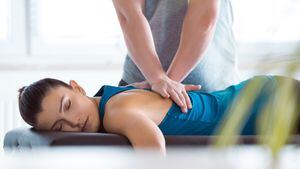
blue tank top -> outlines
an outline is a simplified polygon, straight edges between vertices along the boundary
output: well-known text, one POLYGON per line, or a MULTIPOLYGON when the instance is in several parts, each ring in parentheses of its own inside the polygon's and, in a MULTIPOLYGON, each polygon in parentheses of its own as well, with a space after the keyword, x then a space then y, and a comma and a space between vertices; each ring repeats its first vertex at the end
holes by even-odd
MULTIPOLYGON (((230 86, 224 90, 212 92, 207 92, 199 90, 197 91, 189 91, 187 92, 190 98, 192 105, 192 109, 188 109, 188 113, 182 113, 180 108, 174 101, 162 121, 158 126, 164 135, 210 135, 215 134, 215 130, 222 120, 228 108, 229 108, 245 86, 251 81, 258 78, 262 78, 264 81, 264 85, 260 93, 253 104, 254 104, 250 110, 244 126, 241 132, 242 135, 249 135, 256 134, 255 124, 257 116, 266 101, 274 89, 274 79, 269 76, 260 76, 242 82, 236 85, 230 86)), ((102 96, 99 106, 99 112, 101 123, 105 114, 104 109, 105 105, 110 98, 114 95, 121 92, 137 88, 133 86, 122 86, 118 87, 107 85, 103 85, 95 95, 96 96, 102 96)), ((143 89, 147 91, 151 89, 143 89)))

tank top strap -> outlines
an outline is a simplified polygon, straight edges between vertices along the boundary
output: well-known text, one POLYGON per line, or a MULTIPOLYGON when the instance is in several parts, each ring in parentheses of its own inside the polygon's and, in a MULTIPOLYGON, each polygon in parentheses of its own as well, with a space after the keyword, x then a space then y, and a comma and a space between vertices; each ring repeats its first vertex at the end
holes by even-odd
POLYGON ((103 120, 105 113, 104 109, 107 102, 112 96, 116 94, 127 90, 136 89, 136 87, 132 86, 119 86, 119 87, 107 85, 103 85, 99 90, 94 96, 101 96, 101 98, 98 109, 100 118, 101 126, 102 129, 103 127, 103 120))

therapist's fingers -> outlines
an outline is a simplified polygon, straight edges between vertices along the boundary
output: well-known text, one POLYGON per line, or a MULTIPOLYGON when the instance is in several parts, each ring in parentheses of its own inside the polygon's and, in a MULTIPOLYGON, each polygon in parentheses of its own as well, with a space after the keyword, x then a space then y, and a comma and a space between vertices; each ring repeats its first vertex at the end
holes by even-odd
POLYGON ((177 105, 181 107, 183 104, 178 95, 174 90, 170 90, 169 93, 171 98, 177 105))
POLYGON ((187 91, 200 90, 202 86, 200 85, 185 85, 185 90, 187 91))
POLYGON ((169 92, 172 99, 180 108, 181 106, 181 111, 183 112, 187 112, 186 109, 185 101, 184 97, 172 89, 169 91, 169 92))
POLYGON ((170 95, 171 99, 180 107, 181 107, 182 112, 187 112, 187 105, 185 97, 182 91, 185 91, 185 85, 182 84, 173 80, 168 78, 164 78, 151 84, 151 88, 153 92, 154 91, 160 94, 162 97, 167 98, 169 98, 166 96, 170 95))
POLYGON ((166 90, 162 90, 160 94, 161 94, 162 97, 166 98, 166 99, 170 97, 170 96, 166 90))
POLYGON ((179 91, 178 94, 178 95, 180 99, 183 104, 181 107, 182 112, 188 113, 187 112, 187 103, 185 97, 183 93, 184 93, 184 89, 183 91, 179 91))
POLYGON ((184 91, 182 92, 184 97, 185 97, 187 107, 190 109, 192 108, 191 100, 190 99, 186 91, 184 91))

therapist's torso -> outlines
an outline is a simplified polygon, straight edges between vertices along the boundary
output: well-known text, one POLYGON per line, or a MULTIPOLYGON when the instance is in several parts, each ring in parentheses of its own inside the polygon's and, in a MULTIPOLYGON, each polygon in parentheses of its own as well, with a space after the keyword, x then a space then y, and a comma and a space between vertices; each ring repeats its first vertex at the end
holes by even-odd
MULTIPOLYGON (((237 59, 235 53, 236 44, 232 30, 233 17, 231 4, 230 0, 220 0, 219 14, 218 17, 213 38, 197 66, 193 70, 182 82, 184 84, 201 84, 203 90, 210 91, 220 90, 238 82, 237 63, 237 59)), ((155 45, 156 50, 164 70, 167 71, 170 64, 177 50, 180 40, 181 30, 184 18, 188 8, 188 0, 145 0, 145 10, 144 14, 150 25, 155 45)), ((127 55, 124 63, 122 79, 129 84, 136 82, 144 81, 146 79, 141 72, 129 56, 127 55)))

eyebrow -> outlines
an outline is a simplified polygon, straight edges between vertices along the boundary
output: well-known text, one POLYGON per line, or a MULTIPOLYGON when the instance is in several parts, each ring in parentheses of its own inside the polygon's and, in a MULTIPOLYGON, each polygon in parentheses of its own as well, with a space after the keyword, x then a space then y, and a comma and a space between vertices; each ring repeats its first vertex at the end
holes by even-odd
MULTIPOLYGON (((63 112, 62 111, 62 107, 63 103, 62 105, 63 100, 65 97, 65 95, 61 97, 59 109, 59 113, 63 112)), ((61 120, 57 120, 52 126, 50 129, 51 131, 54 127, 54 126, 61 120)))

